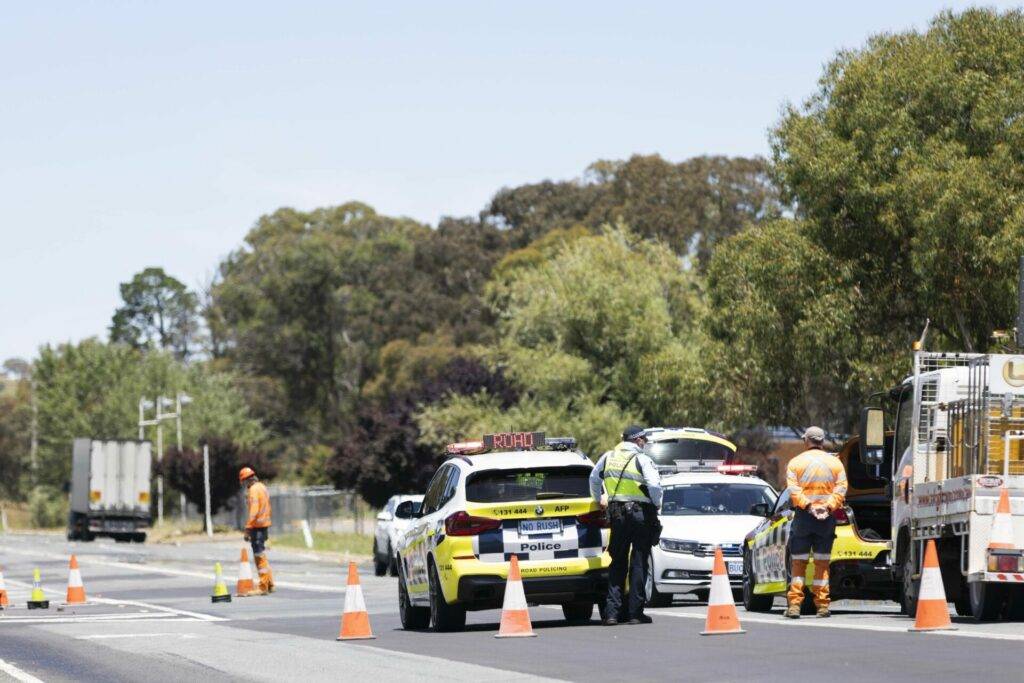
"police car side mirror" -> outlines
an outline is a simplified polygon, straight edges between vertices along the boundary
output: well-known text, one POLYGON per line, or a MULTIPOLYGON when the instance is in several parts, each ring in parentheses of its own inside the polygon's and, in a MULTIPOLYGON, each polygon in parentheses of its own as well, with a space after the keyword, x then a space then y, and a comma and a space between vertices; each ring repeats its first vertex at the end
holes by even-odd
POLYGON ((770 513, 770 507, 768 503, 758 503, 754 504, 750 507, 749 514, 753 516, 764 517, 768 517, 770 513))

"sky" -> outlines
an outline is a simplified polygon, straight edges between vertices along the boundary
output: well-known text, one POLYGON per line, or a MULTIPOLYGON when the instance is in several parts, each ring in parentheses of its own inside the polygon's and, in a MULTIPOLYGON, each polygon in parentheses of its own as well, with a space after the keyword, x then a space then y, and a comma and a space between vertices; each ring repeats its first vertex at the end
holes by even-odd
POLYGON ((105 336, 119 297, 118 285, 148 266, 160 266, 192 288, 205 283, 260 216, 283 206, 307 209, 360 199, 388 215, 406 215, 434 225, 444 215, 476 215, 500 187, 579 176, 592 161, 656 153, 675 162, 701 154, 768 155, 767 133, 787 103, 799 103, 813 92, 823 66, 839 49, 857 48, 872 34, 924 28, 937 12, 970 4, 955 2, 504 2, 89 2, 6 3, 0 23, 0 359, 36 356, 38 346, 105 336))

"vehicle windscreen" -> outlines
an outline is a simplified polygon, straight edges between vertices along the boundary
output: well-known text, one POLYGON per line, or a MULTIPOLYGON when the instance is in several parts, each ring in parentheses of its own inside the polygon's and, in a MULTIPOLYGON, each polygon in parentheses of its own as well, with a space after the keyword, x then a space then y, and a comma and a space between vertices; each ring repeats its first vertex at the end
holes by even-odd
POLYGON ((646 445, 645 451, 652 459, 656 465, 673 467, 681 463, 690 463, 702 460, 716 462, 725 461, 730 458, 733 452, 729 447, 714 442, 692 439, 682 439, 678 440, 651 442, 646 445))
POLYGON ((753 504, 766 503, 770 506, 775 503, 775 495, 769 486, 747 483, 708 483, 698 484, 694 483, 665 487, 662 510, 662 515, 748 515, 753 504))
POLYGON ((466 485, 466 497, 468 502, 485 503, 497 503, 531 501, 560 498, 571 498, 590 497, 589 486, 589 476, 592 468, 587 466, 562 466, 524 469, 485 471, 469 475, 466 485))

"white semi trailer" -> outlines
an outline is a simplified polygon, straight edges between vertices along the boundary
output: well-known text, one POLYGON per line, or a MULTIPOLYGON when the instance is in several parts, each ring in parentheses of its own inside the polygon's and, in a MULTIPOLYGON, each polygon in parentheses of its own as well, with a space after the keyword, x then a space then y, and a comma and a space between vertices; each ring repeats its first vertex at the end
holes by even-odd
POLYGON ((67 536, 69 540, 92 540, 97 536, 108 536, 120 541, 144 542, 152 519, 150 501, 152 453, 151 443, 147 441, 113 440, 99 440, 80 438, 74 440, 72 456, 72 475, 70 493, 70 510, 67 536))

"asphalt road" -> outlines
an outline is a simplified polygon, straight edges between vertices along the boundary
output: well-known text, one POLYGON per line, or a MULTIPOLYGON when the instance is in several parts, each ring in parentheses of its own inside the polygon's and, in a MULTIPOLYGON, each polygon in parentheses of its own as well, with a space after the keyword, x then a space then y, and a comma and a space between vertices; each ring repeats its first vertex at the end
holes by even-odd
POLYGON ((496 640, 498 611, 471 613, 465 633, 403 632, 398 621, 395 578, 374 578, 364 567, 361 576, 375 641, 336 642, 344 597, 345 570, 336 561, 301 552, 270 551, 279 590, 275 595, 210 604, 214 561, 222 561, 229 587, 233 587, 241 542, 170 545, 124 545, 111 542, 68 543, 58 536, 0 535, 0 558, 13 607, 0 615, 0 680, 95 681, 361 680, 361 676, 390 680, 416 679, 510 681, 550 679, 581 681, 644 680, 787 681, 816 667, 840 681, 870 676, 870 680, 931 681, 980 678, 987 682, 1024 680, 1024 623, 976 624, 956 619, 958 630, 940 633, 907 633, 910 622, 885 603, 836 603, 832 620, 782 620, 780 601, 774 614, 739 614, 747 634, 701 637, 705 606, 692 601, 648 612, 656 619, 652 625, 601 627, 595 619, 590 626, 567 626, 558 608, 531 607, 536 638, 496 640), (66 587, 68 555, 77 553, 91 605, 58 609, 66 587), (46 612, 25 610, 33 568, 39 566, 52 608, 46 612))

